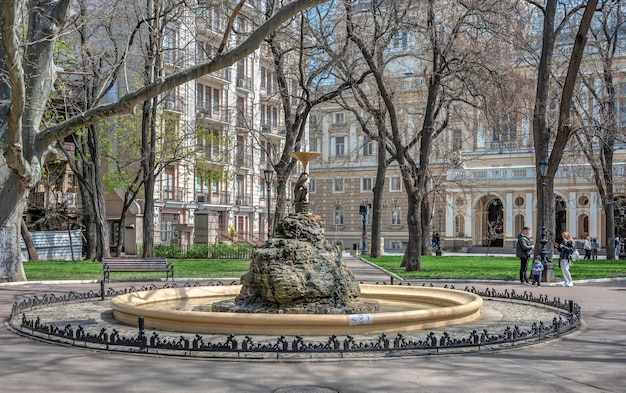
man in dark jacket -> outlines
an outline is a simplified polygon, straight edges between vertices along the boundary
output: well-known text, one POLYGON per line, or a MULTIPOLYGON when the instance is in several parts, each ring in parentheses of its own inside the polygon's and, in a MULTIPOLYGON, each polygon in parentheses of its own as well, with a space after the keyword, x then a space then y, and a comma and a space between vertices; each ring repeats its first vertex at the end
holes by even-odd
POLYGON ((530 285, 530 283, 527 275, 528 261, 533 245, 528 237, 530 233, 530 228, 524 227, 521 232, 517 237, 516 256, 520 258, 520 273, 519 275, 521 284, 525 284, 530 285))

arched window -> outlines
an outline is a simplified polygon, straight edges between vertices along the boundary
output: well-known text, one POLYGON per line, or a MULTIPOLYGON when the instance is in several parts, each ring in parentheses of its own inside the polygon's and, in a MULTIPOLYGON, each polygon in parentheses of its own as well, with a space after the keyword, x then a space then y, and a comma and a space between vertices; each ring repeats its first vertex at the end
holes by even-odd
POLYGON ((455 218, 455 237, 463 237, 465 236, 464 229, 465 224, 464 221, 464 216, 460 215, 456 215, 455 218))

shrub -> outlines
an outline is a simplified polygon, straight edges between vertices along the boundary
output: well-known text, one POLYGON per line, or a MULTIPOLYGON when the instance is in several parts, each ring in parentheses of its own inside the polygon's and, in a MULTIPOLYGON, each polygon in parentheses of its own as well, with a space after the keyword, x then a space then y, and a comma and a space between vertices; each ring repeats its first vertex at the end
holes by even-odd
POLYGON ((187 258, 194 259, 205 259, 209 258, 210 254, 210 249, 208 244, 195 244, 189 248, 187 252, 187 258))
POLYGON ((162 245, 164 244, 155 246, 154 251, 154 255, 158 257, 173 258, 175 259, 184 257, 184 254, 179 245, 175 244, 169 245, 162 245))

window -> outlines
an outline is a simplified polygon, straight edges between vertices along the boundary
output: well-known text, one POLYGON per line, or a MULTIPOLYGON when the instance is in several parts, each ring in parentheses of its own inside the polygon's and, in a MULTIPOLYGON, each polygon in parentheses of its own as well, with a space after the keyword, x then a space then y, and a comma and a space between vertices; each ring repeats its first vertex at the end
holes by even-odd
POLYGON ((345 137, 336 137, 337 138, 334 138, 335 142, 334 151, 334 156, 339 157, 343 157, 345 154, 345 137))
POLYGON ((177 43, 177 31, 168 27, 165 31, 163 39, 163 62, 167 64, 174 64, 177 59, 176 47, 177 43))
POLYGON ((345 119, 344 114, 343 112, 338 112, 333 114, 333 124, 341 124, 345 123, 345 119))
POLYGON ((362 178, 361 181, 361 192, 371 192, 372 190, 372 179, 370 178, 362 178))
POLYGON ((340 205, 335 208, 334 215, 334 225, 337 226, 343 226, 344 224, 343 215, 343 211, 340 205))
POLYGON ((454 220, 455 232, 455 237, 463 237, 465 236, 464 229, 465 224, 464 221, 464 217, 461 215, 456 215, 454 220))
POLYGON ((211 106, 212 94, 213 96, 217 95, 217 104, 219 108, 219 89, 212 89, 211 87, 200 84, 196 84, 196 105, 197 109, 207 113, 211 113, 211 106))
POLYGON ((170 200, 174 199, 174 183, 175 171, 173 166, 169 165, 165 169, 163 176, 163 200, 170 200))
POLYGON ((364 142, 362 149, 362 155, 365 156, 372 156, 374 153, 374 143, 372 139, 368 137, 365 137, 364 142))
POLYGON ((315 193, 316 191, 316 183, 315 179, 310 179, 309 182, 309 192, 311 193, 315 193))
POLYGON ((401 214, 400 207, 393 207, 391 211, 391 225, 394 226, 400 226, 401 224, 401 214))
POLYGON ((343 193, 344 191, 344 179, 335 179, 333 183, 333 192, 338 193, 343 193))
POLYGON ((626 83, 621 83, 616 90, 616 94, 618 94, 617 107, 618 105, 618 114, 621 127, 626 127, 626 83))
POLYGON ((462 131, 458 129, 457 129, 453 131, 452 151, 460 151, 462 147, 462 131))
POLYGON ((217 31, 221 32, 221 22, 219 13, 217 9, 214 9, 213 12, 212 21, 213 29, 217 31))
POLYGON ((401 190, 401 184, 400 177, 396 176, 392 176, 394 177, 390 177, 389 188, 390 186, 390 192, 400 192, 401 190))
POLYGON ((178 224, 178 214, 173 214, 163 213, 162 215, 160 229, 161 227, 161 242, 170 242, 176 238, 174 229, 177 222, 178 224))
POLYGON ((205 194, 209 192, 208 191, 209 180, 198 170, 196 174, 196 186, 195 188, 197 193, 201 193, 205 194))
POLYGON ((320 148, 319 139, 318 139, 314 137, 310 137, 309 144, 309 151, 316 152, 320 152, 320 148))
POLYGON ((395 49, 403 49, 407 48, 408 44, 408 36, 407 32, 398 32, 394 34, 392 41, 392 47, 395 49))
POLYGON ((214 113, 215 113, 219 112, 220 108, 220 102, 221 90, 219 89, 215 89, 214 87, 213 92, 213 99, 212 101, 213 107, 212 109, 214 113))

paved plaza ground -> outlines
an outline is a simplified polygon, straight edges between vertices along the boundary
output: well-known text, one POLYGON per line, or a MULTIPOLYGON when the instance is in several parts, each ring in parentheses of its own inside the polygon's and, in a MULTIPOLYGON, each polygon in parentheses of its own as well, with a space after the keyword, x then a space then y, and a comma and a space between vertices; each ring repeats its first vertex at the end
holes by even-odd
MULTIPOLYGON (((547 296, 573 300, 581 305, 584 324, 580 331, 553 341, 508 351, 460 355, 443 355, 362 360, 260 361, 239 361, 224 359, 195 359, 123 354, 46 344, 15 335, 4 326, 0 327, 0 392, 298 392, 481 392, 624 392, 626 368, 626 280, 599 280, 592 282, 576 282, 574 287, 546 286, 531 289, 512 282, 470 283, 477 288, 493 288, 499 291, 509 289, 539 291, 547 296)), ((94 283, 63 283, 30 283, 23 285, 0 285, 0 314, 5 322, 13 302, 36 295, 97 289, 94 283)), ((389 281, 388 277, 356 258, 346 257, 346 261, 358 280, 364 282, 389 281)), ((462 288, 465 284, 453 283, 462 288)))

